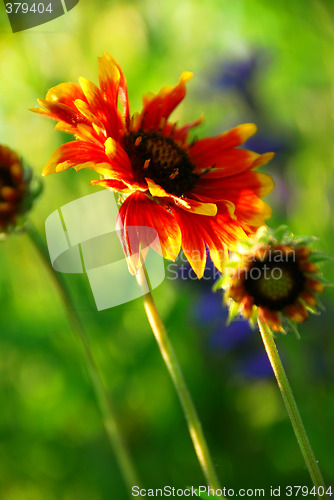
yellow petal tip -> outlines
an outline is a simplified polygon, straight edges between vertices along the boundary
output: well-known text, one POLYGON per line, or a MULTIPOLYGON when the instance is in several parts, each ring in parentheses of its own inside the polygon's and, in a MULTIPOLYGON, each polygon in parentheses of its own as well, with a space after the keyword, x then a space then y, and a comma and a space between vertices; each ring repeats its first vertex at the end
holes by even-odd
POLYGON ((257 132, 257 126, 253 123, 246 123, 244 124, 243 124, 238 127, 239 129, 240 134, 243 141, 244 142, 253 135, 257 132))

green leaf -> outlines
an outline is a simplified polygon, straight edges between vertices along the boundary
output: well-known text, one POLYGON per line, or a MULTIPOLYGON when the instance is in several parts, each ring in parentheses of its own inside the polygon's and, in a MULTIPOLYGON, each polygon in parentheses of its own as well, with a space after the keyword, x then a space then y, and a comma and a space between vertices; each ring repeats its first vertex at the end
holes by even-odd
POLYGON ((267 243, 271 235, 270 234, 270 229, 266 226, 261 226, 258 230, 256 234, 256 239, 258 242, 267 243))
POLYGON ((306 304, 305 302, 304 304, 305 308, 310 312, 315 315, 319 315, 322 313, 316 309, 316 308, 306 304))
POLYGON ((239 313, 239 303, 236 302, 232 300, 229 306, 229 312, 226 324, 228 326, 235 318, 239 313))
MULTIPOLYGON (((322 275, 316 275, 316 277, 315 279, 320 282, 329 287, 332 287, 333 285, 333 283, 322 275)), ((310 274, 310 277, 313 278, 313 276, 314 275, 310 274)))
POLYGON ((254 330, 256 326, 257 322, 258 314, 257 307, 254 307, 254 309, 252 313, 251 314, 250 318, 248 320, 251 327, 254 330))
POLYGON ((249 250, 253 247, 253 243, 251 241, 245 240, 241 240, 239 241, 238 242, 238 252, 236 253, 241 253, 246 252, 249 250))
POLYGON ((322 301, 318 296, 317 299, 317 305, 322 311, 326 311, 326 307, 322 301))
POLYGON ((229 261, 225 263, 224 268, 225 269, 234 269, 240 265, 240 260, 229 260, 229 261))
POLYGON ((315 236, 301 236, 294 239, 293 242, 298 245, 306 245, 306 246, 317 241, 319 241, 319 238, 315 236))
POLYGON ((280 243, 289 238, 293 238, 293 234, 289 229, 287 225, 282 225, 277 228, 277 229, 273 231, 273 235, 277 240, 280 243))
POLYGON ((313 252, 309 257, 309 261, 313 262, 314 263, 318 263, 330 260, 331 262, 332 260, 333 262, 334 258, 324 253, 317 252, 313 252))
POLYGON ((296 323, 289 319, 290 318, 285 317, 285 322, 287 326, 287 328, 295 334, 298 340, 300 340, 300 336, 296 323))
POLYGON ((228 275, 223 275, 215 282, 212 288, 213 293, 214 292, 219 291, 217 290, 224 288, 222 287, 226 284, 227 276, 228 275))

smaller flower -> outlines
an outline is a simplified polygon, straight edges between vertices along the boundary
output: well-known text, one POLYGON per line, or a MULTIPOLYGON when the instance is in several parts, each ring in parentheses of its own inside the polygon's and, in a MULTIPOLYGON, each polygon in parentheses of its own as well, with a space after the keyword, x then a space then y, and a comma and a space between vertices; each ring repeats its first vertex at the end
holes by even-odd
POLYGON ((230 262, 226 265, 225 274, 215 283, 214 290, 221 288, 225 289, 224 302, 229 306, 229 322, 238 314, 248 319, 254 324, 258 317, 275 331, 285 333, 286 329, 292 329, 298 334, 295 323, 300 323, 306 320, 309 312, 318 313, 317 306, 321 306, 318 294, 323 292, 327 282, 320 273, 317 263, 329 257, 309 249, 309 244, 316 238, 295 238, 284 225, 275 232, 263 225, 251 240, 240 244, 240 251, 234 254, 230 262))
POLYGON ((34 200, 41 190, 41 185, 36 186, 32 184, 32 176, 31 169, 25 169, 21 160, 15 152, 6 146, 0 144, 0 233, 7 233, 11 231, 19 225, 21 216, 30 209, 34 200))

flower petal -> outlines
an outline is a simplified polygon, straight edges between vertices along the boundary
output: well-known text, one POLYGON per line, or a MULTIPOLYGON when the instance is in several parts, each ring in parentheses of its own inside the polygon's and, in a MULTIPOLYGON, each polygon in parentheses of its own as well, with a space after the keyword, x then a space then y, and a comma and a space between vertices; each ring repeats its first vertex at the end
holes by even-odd
POLYGON ((216 215, 217 211, 217 207, 214 203, 208 202, 199 201, 185 197, 180 197, 166 192, 162 187, 158 185, 152 180, 148 178, 145 178, 146 182, 147 182, 150 193, 153 197, 157 197, 168 198, 173 201, 176 206, 180 207, 185 210, 195 213, 205 215, 212 216, 216 215))
POLYGON ((150 243, 150 237, 146 237, 145 232, 139 230, 140 236, 139 244, 143 247, 150 246, 164 257, 171 260, 175 260, 179 252, 181 243, 181 234, 180 229, 173 215, 161 206, 140 192, 135 192, 128 197, 121 206, 118 215, 118 227, 122 226, 124 229, 124 244, 127 248, 130 256, 137 251, 137 248, 133 249, 133 245, 129 238, 128 227, 147 227, 152 228, 157 232, 160 241, 160 245, 150 243))
POLYGON ((223 205, 218 204, 218 214, 214 217, 209 217, 192 213, 192 214, 179 209, 172 209, 181 228, 182 236, 182 247, 192 267, 199 278, 203 275, 205 261, 202 251, 205 243, 209 250, 211 259, 216 267, 221 271, 228 255, 228 248, 232 247, 238 239, 246 239, 247 235, 238 222, 231 219, 228 209, 223 205), (200 254, 201 259, 194 259, 200 254))
POLYGON ((75 83, 67 82, 69 83, 63 83, 53 87, 47 92, 46 96, 46 100, 51 102, 64 104, 74 109, 75 109, 74 101, 78 99, 85 100, 84 94, 79 84, 75 83))
POLYGON ((62 103, 56 103, 42 99, 38 99, 39 104, 45 108, 45 110, 38 108, 32 108, 31 111, 48 116, 48 117, 56 120, 61 121, 73 126, 77 126, 78 123, 91 124, 78 110, 68 106, 62 103))
POLYGON ((113 56, 105 52, 103 56, 98 58, 99 76, 99 83, 101 91, 103 94, 105 101, 112 103, 117 109, 117 101, 119 97, 123 107, 123 118, 128 125, 129 115, 129 106, 126 80, 120 65, 113 56))
POLYGON ((123 124, 115 103, 105 101, 99 88, 92 82, 80 76, 79 81, 80 85, 87 100, 91 113, 97 117, 98 121, 101 121, 104 125, 107 135, 117 139, 122 135, 123 128, 123 124))
POLYGON ((194 223, 192 214, 186 212, 176 211, 176 217, 181 230, 182 238, 182 248, 185 255, 195 273, 199 279, 203 277, 206 261, 206 250, 203 236, 194 223))
POLYGON ((217 159, 224 151, 232 149, 242 144, 252 135, 257 131, 257 126, 251 123, 243 124, 236 127, 215 137, 200 139, 193 143, 189 149, 189 154, 192 159, 197 165, 201 166, 203 162, 206 163, 206 167, 211 166, 216 163, 217 159))
POLYGON ((186 93, 186 87, 185 83, 194 75, 189 72, 183 72, 179 82, 175 87, 170 87, 172 86, 162 88, 157 95, 151 94, 147 94, 143 99, 143 104, 144 106, 141 114, 140 127, 146 130, 153 130, 157 131, 162 128, 172 112, 184 98, 186 93))
POLYGON ((80 168, 88 167, 94 169, 97 164, 104 164, 108 163, 108 158, 104 152, 103 147, 97 147, 97 145, 89 142, 81 141, 72 141, 64 144, 54 151, 49 161, 45 166, 42 172, 43 176, 56 172, 59 172, 72 167, 82 166, 80 168))
POLYGON ((203 175, 200 180, 192 190, 192 192, 200 197, 204 196, 213 200, 229 200, 236 204, 236 201, 240 200, 242 196, 248 192, 251 192, 255 194, 259 197, 265 196, 271 192, 274 187, 274 183, 270 175, 257 172, 249 171, 237 175, 215 180, 215 182, 207 178, 207 174, 203 175))

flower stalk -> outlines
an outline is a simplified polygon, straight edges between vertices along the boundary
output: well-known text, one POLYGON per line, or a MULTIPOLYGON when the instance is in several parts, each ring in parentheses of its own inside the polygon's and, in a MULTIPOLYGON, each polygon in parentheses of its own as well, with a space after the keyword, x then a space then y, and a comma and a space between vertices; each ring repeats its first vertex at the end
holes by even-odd
POLYGON ((315 457, 304 426, 285 371, 283 366, 274 340, 272 331, 267 324, 258 316, 258 324, 264 345, 279 387, 294 431, 301 451, 312 480, 318 494, 318 498, 324 499, 328 498, 326 494, 319 494, 319 486, 326 492, 326 489, 322 475, 315 457))
POLYGON ((132 498, 131 492, 132 486, 140 484, 129 454, 122 437, 115 417, 115 413, 92 352, 82 323, 74 308, 69 290, 65 280, 61 273, 56 272, 50 265, 49 255, 45 243, 38 232, 30 222, 26 228, 26 232, 49 271, 56 285, 62 300, 73 331, 83 351, 87 370, 90 377, 97 400, 101 411, 106 432, 128 491, 129 497, 132 498))
POLYGON ((145 311, 162 356, 172 380, 183 408, 189 431, 199 463, 208 484, 212 488, 216 491, 221 489, 213 464, 199 418, 184 378, 174 350, 168 336, 164 325, 155 304, 152 294, 145 266, 143 265, 138 271, 136 275, 137 281, 140 287, 144 291, 143 298, 145 311))

